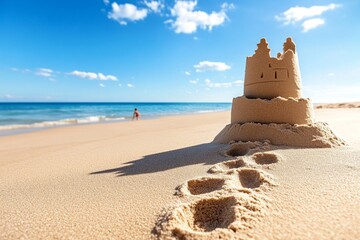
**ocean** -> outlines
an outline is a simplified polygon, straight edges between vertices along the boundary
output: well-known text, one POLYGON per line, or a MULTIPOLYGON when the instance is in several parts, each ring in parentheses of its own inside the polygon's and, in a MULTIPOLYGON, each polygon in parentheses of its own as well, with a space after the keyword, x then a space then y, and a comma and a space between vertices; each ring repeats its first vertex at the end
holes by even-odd
POLYGON ((14 132, 24 130, 32 130, 58 126, 82 124, 127 121, 131 120, 134 108, 138 108, 142 119, 149 119, 164 116, 194 114, 230 110, 232 103, 0 103, 0 134, 9 131, 14 132))

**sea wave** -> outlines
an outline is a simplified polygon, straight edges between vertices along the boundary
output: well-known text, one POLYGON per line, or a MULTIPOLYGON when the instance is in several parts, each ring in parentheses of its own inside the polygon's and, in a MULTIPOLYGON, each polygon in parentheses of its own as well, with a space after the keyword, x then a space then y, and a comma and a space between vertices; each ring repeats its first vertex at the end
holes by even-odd
POLYGON ((30 124, 20 124, 6 125, 0 126, 0 131, 7 130, 27 129, 36 128, 52 127, 68 125, 82 124, 93 123, 103 122, 116 121, 122 121, 126 119, 125 117, 117 117, 97 116, 91 116, 89 117, 77 119, 65 119, 53 121, 48 121, 38 122, 30 124))

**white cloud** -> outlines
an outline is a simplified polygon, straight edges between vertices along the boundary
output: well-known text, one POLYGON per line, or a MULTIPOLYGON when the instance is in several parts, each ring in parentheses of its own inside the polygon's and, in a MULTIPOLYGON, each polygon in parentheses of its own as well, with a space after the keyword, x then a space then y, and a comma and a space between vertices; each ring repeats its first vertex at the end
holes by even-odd
POLYGON ((40 68, 36 70, 32 71, 28 69, 20 69, 13 67, 9 70, 16 72, 24 74, 32 73, 38 76, 46 77, 49 81, 55 82, 56 81, 55 77, 55 73, 58 74, 60 74, 60 72, 56 72, 51 69, 45 68, 40 68))
POLYGON ((208 88, 228 88, 234 86, 241 86, 243 85, 243 81, 239 80, 238 80, 231 82, 225 82, 221 83, 217 82, 212 82, 211 80, 207 79, 205 80, 205 84, 208 90, 208 88))
POLYGON ((201 11, 194 11, 198 1, 189 1, 179 0, 175 2, 175 4, 171 10, 171 14, 176 20, 165 21, 171 24, 172 28, 174 29, 176 33, 182 33, 189 34, 193 33, 197 31, 198 27, 202 29, 207 29, 211 31, 213 27, 218 26, 224 23, 228 18, 225 12, 231 7, 228 5, 223 5, 222 9, 218 12, 212 11, 214 12, 208 13, 201 11))
POLYGON ((153 11, 153 12, 158 13, 164 8, 164 4, 160 1, 145 1, 144 4, 153 11))
POLYGON ((229 3, 231 4, 225 2, 225 3, 222 4, 221 7, 223 10, 230 10, 235 9, 235 5, 233 3, 229 3))
POLYGON ((104 4, 107 5, 111 2, 108 0, 103 0, 104 4))
POLYGON ((212 82, 208 79, 206 79, 205 82, 206 86, 210 88, 218 88, 225 87, 223 88, 231 87, 232 84, 230 82, 220 83, 216 83, 212 82))
POLYGON ((187 71, 186 70, 185 75, 190 76, 191 74, 191 73, 187 71))
POLYGON ((76 70, 68 74, 75 76, 92 80, 100 80, 104 81, 108 80, 113 81, 117 81, 117 77, 112 75, 105 75, 101 73, 86 72, 76 70))
POLYGON ((193 84, 197 84, 198 82, 198 80, 190 80, 189 83, 193 84))
POLYGON ((100 73, 98 73, 98 76, 99 80, 106 80, 117 81, 117 77, 116 77, 112 75, 107 75, 105 76, 104 74, 100 73))
POLYGON ((37 70, 35 74, 40 76, 47 77, 52 77, 53 75, 53 70, 45 68, 41 68, 37 70))
MULTIPOLYGON (((112 81, 116 81, 118 80, 116 76, 110 75, 106 75, 102 73, 100 73, 86 72, 76 70, 66 74, 75 76, 92 80, 108 81, 106 80, 112 81)), ((33 72, 33 73, 39 76, 45 77, 50 81, 56 82, 55 76, 56 77, 55 73, 56 74, 62 74, 61 72, 55 71, 51 69, 45 68, 40 68, 33 72)), ((29 73, 32 72, 28 69, 24 69, 24 70, 16 68, 10 68, 10 70, 17 72, 25 73, 29 73)))
POLYGON ((243 86, 244 81, 240 80, 237 80, 231 83, 235 86, 243 86))
POLYGON ((146 18, 148 11, 147 9, 138 9, 135 5, 128 3, 122 4, 118 4, 115 2, 111 4, 112 10, 108 14, 108 18, 112 19, 118 22, 122 25, 127 25, 128 20, 129 21, 137 21, 146 18))
POLYGON ((103 88, 104 86, 105 88, 105 85, 101 83, 98 85, 103 88))
POLYGON ((23 73, 29 73, 32 72, 28 69, 20 69, 13 67, 9 69, 11 70, 11 71, 23 73))
POLYGON ((128 83, 127 86, 127 87, 132 88, 136 87, 132 84, 128 83))
POLYGON ((295 23, 310 18, 321 16, 324 12, 337 9, 337 8, 341 7, 341 5, 332 3, 328 5, 317 6, 313 6, 309 7, 310 8, 295 6, 297 7, 292 7, 279 15, 281 16, 274 16, 277 20, 282 22, 286 25, 295 23))
POLYGON ((195 64, 194 67, 196 70, 196 72, 213 71, 225 71, 230 69, 232 68, 228 65, 222 62, 218 62, 202 61, 203 62, 199 62, 196 66, 195 64))
POLYGON ((325 24, 325 20, 321 18, 312 18, 307 20, 302 23, 303 31, 303 32, 307 32, 312 29, 316 28, 325 24))
POLYGON ((0 96, 0 99, 11 101, 14 101, 25 100, 27 99, 23 96, 15 96, 11 94, 8 93, 2 96, 0 96))
POLYGON ((329 75, 328 76, 332 77, 335 76, 335 73, 331 72, 327 74, 329 75))
POLYGON ((17 97, 14 97, 14 96, 10 94, 7 94, 3 97, 6 99, 14 99, 17 97))
POLYGON ((70 75, 77 76, 77 77, 86 78, 92 80, 96 80, 98 76, 97 75, 96 73, 89 72, 85 72, 74 70, 76 71, 71 72, 70 75))

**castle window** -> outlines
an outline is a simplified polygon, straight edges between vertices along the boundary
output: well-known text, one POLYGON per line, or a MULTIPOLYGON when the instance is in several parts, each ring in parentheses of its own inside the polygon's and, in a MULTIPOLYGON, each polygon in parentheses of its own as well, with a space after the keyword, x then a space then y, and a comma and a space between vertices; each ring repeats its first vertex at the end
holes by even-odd
POLYGON ((261 78, 263 78, 263 73, 261 73, 261 78))
POLYGON ((277 79, 277 71, 275 71, 275 79, 277 79))
POLYGON ((271 68, 271 63, 269 63, 269 68, 271 68))
POLYGON ((287 70, 287 76, 289 79, 289 70, 287 70))

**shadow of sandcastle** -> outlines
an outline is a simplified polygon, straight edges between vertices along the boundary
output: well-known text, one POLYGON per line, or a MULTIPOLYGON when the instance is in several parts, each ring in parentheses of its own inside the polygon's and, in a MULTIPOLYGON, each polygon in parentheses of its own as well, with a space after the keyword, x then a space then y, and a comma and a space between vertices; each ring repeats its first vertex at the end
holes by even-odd
POLYGON ((223 146, 218 144, 212 143, 208 143, 164 152, 155 154, 147 155, 140 159, 124 163, 122 166, 93 172, 89 173, 92 175, 112 173, 118 176, 136 175, 141 174, 152 173, 159 172, 171 169, 198 164, 202 164, 209 165, 215 164, 223 160, 219 154, 219 149, 223 146))

